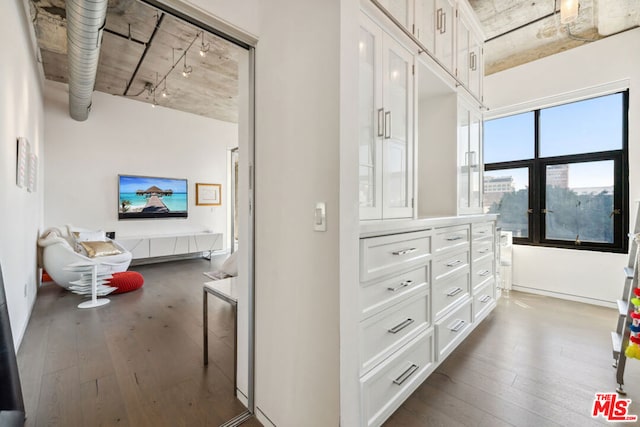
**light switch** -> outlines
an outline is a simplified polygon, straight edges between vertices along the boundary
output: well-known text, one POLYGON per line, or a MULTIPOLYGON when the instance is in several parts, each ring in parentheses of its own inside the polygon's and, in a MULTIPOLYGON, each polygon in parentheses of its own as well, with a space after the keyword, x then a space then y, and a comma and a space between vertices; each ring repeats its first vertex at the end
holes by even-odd
POLYGON ((322 232, 326 231, 326 204, 323 202, 317 202, 314 213, 314 231, 322 231, 322 232))

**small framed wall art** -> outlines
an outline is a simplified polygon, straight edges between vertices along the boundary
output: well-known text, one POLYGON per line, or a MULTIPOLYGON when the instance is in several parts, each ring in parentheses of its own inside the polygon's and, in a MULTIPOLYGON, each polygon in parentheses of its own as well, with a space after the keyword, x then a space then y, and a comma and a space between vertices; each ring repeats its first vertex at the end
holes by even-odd
POLYGON ((17 140, 16 177, 16 185, 20 188, 24 188, 27 183, 28 175, 30 150, 29 143, 27 139, 23 137, 19 137, 17 140))
POLYGON ((196 183, 196 206, 221 206, 221 184, 216 184, 196 183))

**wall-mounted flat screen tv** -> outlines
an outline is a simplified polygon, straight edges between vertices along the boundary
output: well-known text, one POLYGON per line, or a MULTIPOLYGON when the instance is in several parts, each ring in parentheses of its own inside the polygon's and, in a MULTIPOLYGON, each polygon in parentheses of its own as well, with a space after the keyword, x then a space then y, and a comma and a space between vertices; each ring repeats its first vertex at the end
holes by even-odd
POLYGON ((187 179, 181 179, 126 175, 118 175, 119 185, 118 219, 178 218, 186 218, 188 214, 188 184, 187 179))

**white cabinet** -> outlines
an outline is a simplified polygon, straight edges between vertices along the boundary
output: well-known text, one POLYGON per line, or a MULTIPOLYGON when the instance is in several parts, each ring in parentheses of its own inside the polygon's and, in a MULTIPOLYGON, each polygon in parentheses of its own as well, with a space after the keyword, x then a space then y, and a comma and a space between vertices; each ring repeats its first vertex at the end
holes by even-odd
POLYGON ((479 106, 459 92, 458 103, 458 213, 462 214, 477 213, 482 213, 482 185, 483 169, 482 146, 482 117, 479 106))
POLYGON ((459 8, 457 27, 456 48, 457 56, 456 73, 458 78, 469 91, 473 95, 479 100, 482 96, 481 87, 483 68, 483 38, 479 31, 475 29, 471 18, 465 8, 459 8))
POLYGON ((450 0, 436 0, 435 5, 436 9, 435 14, 435 56, 445 68, 452 72, 454 71, 454 33, 455 11, 455 3, 450 0))
POLYGON ((410 31, 413 23, 413 0, 379 0, 379 3, 403 26, 410 31))
POLYGON ((223 235, 219 233, 197 232, 180 234, 128 237, 118 239, 118 243, 130 251, 136 264, 142 264, 147 261, 154 262, 154 258, 178 256, 183 255, 214 251, 222 249, 223 235))
POLYGON ((368 17, 362 14, 361 19, 359 47, 359 185, 360 219, 405 218, 413 216, 413 55, 384 31, 368 17))
POLYGON ((430 53, 434 55, 443 66, 450 72, 454 73, 454 44, 455 2, 451 0, 415 0, 414 28, 414 35, 430 53))
POLYGON ((420 384, 469 334, 495 307, 495 229, 495 216, 439 218, 387 222, 407 226, 383 226, 379 223, 366 223, 361 226, 358 305, 353 308, 359 310, 357 330, 352 338, 358 343, 357 360, 359 384, 359 422, 352 425, 367 426, 380 426, 420 384))

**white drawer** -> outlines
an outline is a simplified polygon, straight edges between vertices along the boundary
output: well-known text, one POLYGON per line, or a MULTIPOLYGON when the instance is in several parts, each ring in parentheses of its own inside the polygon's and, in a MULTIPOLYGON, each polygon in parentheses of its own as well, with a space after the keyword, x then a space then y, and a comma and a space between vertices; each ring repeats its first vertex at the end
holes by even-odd
POLYGON ((474 289, 483 284, 488 280, 494 277, 495 264, 493 256, 473 264, 472 269, 472 285, 474 289))
POLYGON ((489 237, 493 239, 494 233, 494 222, 487 222, 485 223, 476 223, 472 224, 472 239, 475 240, 481 239, 489 237))
POLYGON ((376 282, 370 282, 360 285, 359 296, 359 301, 362 319, 370 316, 417 293, 419 291, 428 287, 428 265, 424 265, 412 270, 397 274, 391 278, 376 282))
POLYGON ((405 233, 376 237, 360 239, 360 281, 365 282, 380 277, 408 269, 421 264, 425 264, 431 253, 431 231, 421 231, 419 232, 405 233))
POLYGON ((479 321, 487 315, 496 304, 495 297, 495 280, 490 280, 476 291, 474 294, 473 303, 474 321, 479 321))
POLYGON ((475 262, 485 257, 491 257, 494 251, 494 243, 493 239, 485 239, 481 240, 473 241, 471 245, 472 257, 472 262, 475 262))
POLYGON ((433 248, 434 254, 440 252, 463 246, 467 246, 469 242, 469 225, 463 225, 461 226, 447 227, 436 229, 433 238, 433 248))
POLYGON ((432 269, 433 273, 432 277, 434 282, 441 280, 448 276, 457 272, 469 269, 469 252, 468 248, 464 248, 463 250, 455 252, 443 254, 432 261, 432 269))
POLYGON ((434 367, 433 360, 433 331, 431 329, 423 332, 401 350, 395 353, 383 363, 378 366, 361 379, 361 396, 363 420, 363 425, 370 426, 380 426, 425 379, 432 371, 434 367))
POLYGON ((443 360, 464 338, 470 329, 472 320, 472 300, 469 298, 456 309, 441 320, 436 323, 437 354, 439 361, 443 360))
POLYGON ((425 292, 392 307, 360 323, 360 331, 359 335, 360 343, 361 372, 365 373, 413 338, 420 332, 428 327, 429 318, 429 306, 428 289, 425 292))
POLYGON ((432 308, 434 315, 434 319, 438 319, 459 302, 470 295, 470 275, 468 270, 461 274, 457 274, 440 281, 434 283, 432 287, 432 308))

